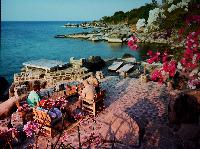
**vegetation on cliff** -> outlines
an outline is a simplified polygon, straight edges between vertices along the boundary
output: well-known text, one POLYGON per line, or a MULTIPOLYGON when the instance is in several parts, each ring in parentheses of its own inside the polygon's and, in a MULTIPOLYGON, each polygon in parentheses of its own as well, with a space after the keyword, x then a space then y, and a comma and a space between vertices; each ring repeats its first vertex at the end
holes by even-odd
POLYGON ((157 7, 158 6, 157 1, 153 0, 152 1, 152 3, 146 4, 144 5, 146 6, 142 6, 138 8, 133 9, 127 12, 120 11, 116 12, 115 12, 113 16, 106 16, 102 17, 101 21, 105 22, 106 23, 112 24, 125 23, 132 24, 136 24, 139 18, 143 18, 148 19, 149 13, 149 11, 157 7))

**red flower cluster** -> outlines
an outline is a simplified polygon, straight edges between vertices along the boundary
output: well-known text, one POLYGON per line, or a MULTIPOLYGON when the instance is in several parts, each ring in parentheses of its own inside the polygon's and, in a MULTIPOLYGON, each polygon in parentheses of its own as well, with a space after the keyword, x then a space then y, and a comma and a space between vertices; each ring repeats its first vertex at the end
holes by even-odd
MULTIPOLYGON (((188 74, 192 74, 193 72, 193 77, 189 76, 190 75, 186 76, 188 79, 188 86, 193 89, 197 88, 195 87, 200 87, 200 82, 197 73, 200 71, 196 68, 200 67, 200 53, 199 44, 200 28, 196 29, 198 30, 189 33, 186 39, 185 46, 186 48, 179 63, 179 65, 183 65, 179 67, 180 71, 182 68, 183 75, 188 74)), ((177 70, 177 67, 178 61, 169 59, 167 52, 165 52, 162 54, 158 52, 154 53, 150 50, 149 50, 147 54, 150 58, 146 61, 150 64, 157 62, 161 60, 163 64, 161 68, 157 69, 154 70, 151 75, 151 79, 154 81, 162 82, 166 81, 169 77, 174 77, 177 70)), ((197 25, 200 23, 200 16, 198 15, 194 15, 187 17, 186 24, 189 28, 192 23, 193 23, 197 25)), ((133 35, 128 42, 128 46, 133 50, 137 49, 137 46, 134 45, 137 40, 133 35)), ((178 31, 179 41, 182 41, 184 33, 184 32, 188 30, 184 28, 180 28, 178 31)))
POLYGON ((193 22, 195 22, 200 23, 200 15, 192 15, 186 18, 186 22, 184 22, 188 25, 193 22))
POLYGON ((35 133, 39 131, 39 125, 37 123, 30 121, 29 120, 25 126, 24 124, 23 130, 26 134, 27 137, 30 137, 35 133))
POLYGON ((171 60, 171 61, 163 63, 163 64, 162 68, 158 69, 156 69, 152 72, 151 77, 152 80, 155 81, 161 82, 161 83, 167 80, 167 78, 171 77, 175 77, 174 76, 176 72, 177 66, 177 62, 175 60, 171 60))
POLYGON ((177 63, 175 60, 170 60, 172 61, 163 63, 163 67, 162 68, 165 72, 169 73, 169 77, 174 77, 175 73, 176 73, 177 63))
POLYGON ((147 60, 148 63, 151 64, 154 62, 158 62, 160 59, 160 53, 159 52, 153 53, 150 49, 147 54, 147 55, 151 57, 148 59, 147 60))
POLYGON ((137 46, 136 42, 138 42, 138 38, 134 36, 133 36, 129 38, 128 43, 127 43, 131 50, 132 49, 133 50, 137 50, 138 46, 137 46))
POLYGON ((167 52, 165 52, 161 55, 159 52, 153 53, 150 49, 147 54, 148 55, 151 57, 148 59, 147 60, 148 63, 151 64, 154 62, 157 62, 161 60, 162 58, 162 61, 163 65, 161 69, 157 70, 157 69, 153 71, 153 73, 151 75, 151 79, 154 81, 163 82, 169 77, 174 77, 174 76, 176 72, 177 64, 178 63, 174 60, 169 61, 168 58, 169 60, 167 52))
POLYGON ((151 80, 161 82, 163 82, 163 77, 161 71, 161 70, 156 69, 152 72, 151 76, 151 80))
POLYGON ((198 65, 199 60, 200 62, 200 53, 198 49, 199 43, 198 44, 198 39, 200 34, 200 30, 199 30, 196 32, 189 33, 188 37, 187 35, 186 46, 186 50, 184 52, 183 57, 180 62, 181 62, 181 63, 187 70, 191 71, 191 70, 196 68, 198 65))
POLYGON ((45 109, 50 109, 54 107, 60 108, 63 104, 67 102, 65 99, 65 97, 59 97, 55 100, 51 98, 47 99, 42 99, 39 104, 40 106, 41 107, 45 109))

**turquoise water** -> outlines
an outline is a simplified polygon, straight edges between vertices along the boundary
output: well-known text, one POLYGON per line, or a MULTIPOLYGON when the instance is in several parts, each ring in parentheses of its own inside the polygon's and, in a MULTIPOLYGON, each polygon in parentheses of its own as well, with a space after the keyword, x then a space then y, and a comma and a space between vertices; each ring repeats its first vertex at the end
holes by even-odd
MULTIPOLYGON (((31 60, 39 59, 44 58, 48 59, 61 60, 65 62, 69 60, 70 57, 74 57, 79 58, 84 57, 88 57, 92 55, 98 55, 104 58, 121 57, 125 53, 129 53, 133 55, 137 58, 139 58, 138 53, 129 49, 126 45, 116 44, 110 44, 106 42, 93 42, 84 40, 74 39, 58 39, 54 38, 55 35, 60 34, 68 34, 86 31, 90 31, 80 28, 66 28, 62 27, 66 22, 1 22, 1 39, 0 62, 0 76, 4 76, 11 83, 13 80, 13 74, 19 72, 22 67, 22 63, 31 60)), ((75 21, 71 23, 76 23, 75 21)))

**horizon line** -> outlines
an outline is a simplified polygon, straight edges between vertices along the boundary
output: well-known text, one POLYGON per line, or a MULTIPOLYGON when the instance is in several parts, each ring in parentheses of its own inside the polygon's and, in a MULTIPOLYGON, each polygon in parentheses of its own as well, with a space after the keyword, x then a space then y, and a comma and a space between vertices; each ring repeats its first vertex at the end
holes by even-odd
POLYGON ((57 21, 59 22, 60 21, 98 21, 96 20, 1 20, 1 22, 26 22, 24 21, 29 22, 40 22, 38 21, 42 22, 46 22, 55 21, 53 22, 57 21))

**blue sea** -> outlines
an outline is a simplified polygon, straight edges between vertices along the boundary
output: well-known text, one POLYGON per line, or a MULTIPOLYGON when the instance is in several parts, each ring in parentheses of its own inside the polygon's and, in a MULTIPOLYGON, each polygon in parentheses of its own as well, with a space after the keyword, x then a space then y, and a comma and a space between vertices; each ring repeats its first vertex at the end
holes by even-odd
MULTIPOLYGON (((106 42, 93 42, 85 40, 75 39, 58 39, 54 38, 55 35, 60 34, 68 34, 82 32, 87 32, 93 29, 71 28, 66 28, 62 26, 68 22, 64 21, 60 22, 41 22, 37 21, 31 22, 12 22, 1 22, 1 38, 0 61, 0 76, 6 77, 10 84, 13 80, 13 74, 19 72, 22 67, 22 63, 30 60, 34 60, 43 58, 55 60, 61 60, 65 62, 69 61, 70 57, 80 58, 84 57, 88 57, 92 55, 96 56, 100 56, 103 58, 121 57, 125 53, 129 53, 133 55, 138 59, 138 53, 130 50, 127 45, 115 44, 110 44, 106 42)), ((79 22, 69 22, 72 23, 81 23, 79 22)))

